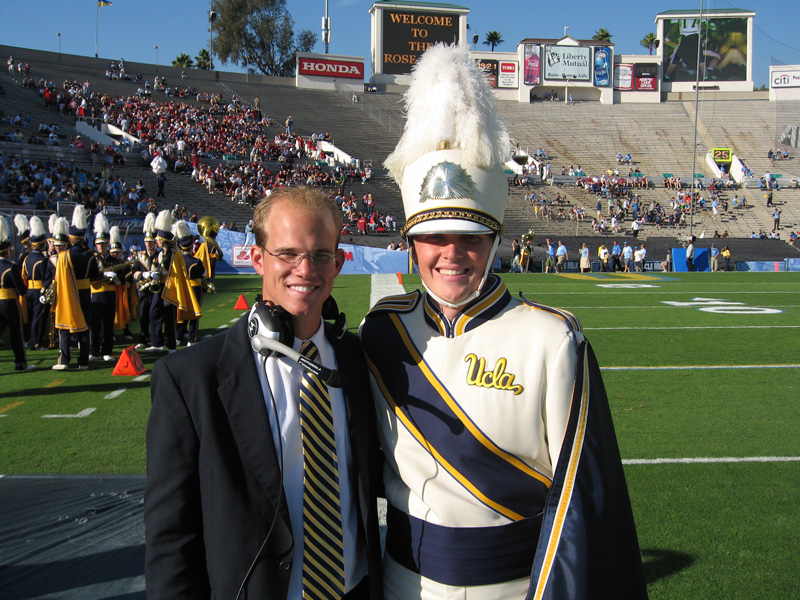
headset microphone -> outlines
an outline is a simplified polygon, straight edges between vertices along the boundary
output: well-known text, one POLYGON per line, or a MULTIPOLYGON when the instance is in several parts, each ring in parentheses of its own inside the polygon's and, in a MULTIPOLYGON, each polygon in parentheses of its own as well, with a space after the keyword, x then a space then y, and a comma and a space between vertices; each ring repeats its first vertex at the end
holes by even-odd
POLYGON ((295 351, 290 345, 294 339, 293 329, 289 315, 282 308, 262 303, 258 303, 253 306, 249 317, 248 328, 252 348, 263 356, 268 357, 284 355, 301 365, 305 369, 318 377, 330 387, 343 388, 345 378, 339 371, 327 368, 295 351))

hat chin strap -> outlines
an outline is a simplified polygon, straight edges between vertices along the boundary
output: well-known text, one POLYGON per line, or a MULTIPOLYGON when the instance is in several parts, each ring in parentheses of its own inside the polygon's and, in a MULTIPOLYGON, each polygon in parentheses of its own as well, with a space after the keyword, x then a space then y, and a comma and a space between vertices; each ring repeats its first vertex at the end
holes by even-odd
POLYGON ((483 275, 475 291, 471 292, 461 301, 457 303, 453 303, 443 300, 432 291, 422 278, 421 281, 428 295, 432 297, 439 304, 454 309, 459 308, 467 304, 479 296, 482 289, 487 279, 495 255, 499 246, 500 240, 500 236, 496 234, 483 275))

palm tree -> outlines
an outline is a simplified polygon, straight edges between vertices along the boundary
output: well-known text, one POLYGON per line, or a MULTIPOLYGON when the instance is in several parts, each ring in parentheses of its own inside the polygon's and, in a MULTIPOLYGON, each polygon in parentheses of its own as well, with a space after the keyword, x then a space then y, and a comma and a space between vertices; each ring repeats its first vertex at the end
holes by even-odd
POLYGON ((595 33, 592 38, 593 40, 602 41, 611 41, 612 35, 609 31, 604 28, 599 28, 595 33))
POLYGON ((653 49, 658 46, 658 40, 655 34, 651 32, 646 35, 641 41, 640 44, 644 47, 648 49, 650 55, 654 54, 653 53, 653 49))
POLYGON ((486 34, 486 38, 483 44, 491 47, 491 51, 495 51, 495 47, 503 43, 502 34, 497 31, 490 31, 486 34))
POLYGON ((191 57, 185 53, 180 53, 172 62, 172 66, 176 67, 189 68, 193 67, 193 61, 191 57))
POLYGON ((213 67, 212 57, 207 49, 201 49, 198 54, 195 58, 196 62, 196 68, 206 70, 211 70, 213 67))

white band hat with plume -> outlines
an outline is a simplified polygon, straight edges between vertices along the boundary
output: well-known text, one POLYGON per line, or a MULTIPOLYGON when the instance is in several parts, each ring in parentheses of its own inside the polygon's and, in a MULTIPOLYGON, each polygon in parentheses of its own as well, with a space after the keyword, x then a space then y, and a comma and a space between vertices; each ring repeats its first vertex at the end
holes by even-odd
POLYGON ((32 244, 41 245, 46 241, 47 233, 39 216, 32 216, 29 221, 30 227, 30 240, 32 244))
POLYGON ((110 244, 109 246, 110 250, 122 250, 122 247, 120 229, 118 225, 115 225, 110 228, 109 232, 109 236, 110 244))
POLYGON ((144 237, 144 241, 155 241, 156 229, 156 215, 149 211, 145 217, 143 227, 144 237))
POLYGON ((84 238, 87 226, 89 211, 80 204, 77 204, 73 211, 72 222, 69 228, 69 236, 76 238, 84 238))
POLYGON ((12 246, 10 238, 10 230, 9 223, 7 222, 5 217, 0 215, 0 252, 4 252, 12 246))
POLYGON ((406 216, 406 224, 401 233, 406 236, 428 233, 501 233, 507 200, 508 184, 503 165, 510 153, 509 135, 497 115, 492 94, 484 72, 469 55, 468 46, 436 44, 424 53, 413 70, 410 87, 405 95, 407 119, 403 135, 393 153, 387 158, 385 165, 401 189, 406 216))
POLYGON ((171 241, 174 236, 172 232, 173 218, 169 210, 162 210, 156 218, 156 238, 166 241, 171 241))
POLYGON ((95 243, 109 243, 109 224, 105 215, 101 212, 95 215, 94 226, 95 243))

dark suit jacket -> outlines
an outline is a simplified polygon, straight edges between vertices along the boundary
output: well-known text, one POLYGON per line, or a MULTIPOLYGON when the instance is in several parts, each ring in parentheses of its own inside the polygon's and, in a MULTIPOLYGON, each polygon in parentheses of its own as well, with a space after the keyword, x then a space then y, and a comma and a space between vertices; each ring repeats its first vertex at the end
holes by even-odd
MULTIPOLYGON (((152 405, 147 434, 147 479, 144 510, 146 534, 146 584, 148 599, 215 598, 233 600, 254 558, 260 556, 242 599, 285 599, 293 561, 294 544, 285 496, 281 492, 279 463, 247 330, 246 314, 229 331, 155 362, 151 385, 152 405), (258 549, 270 533, 262 552, 258 549)), ((348 332, 341 341, 333 342, 340 371, 346 376, 345 395, 350 427, 360 525, 364 532, 368 551, 370 595, 374 599, 382 598, 380 551, 375 491, 379 482, 378 445, 364 359, 356 336, 348 332)))

